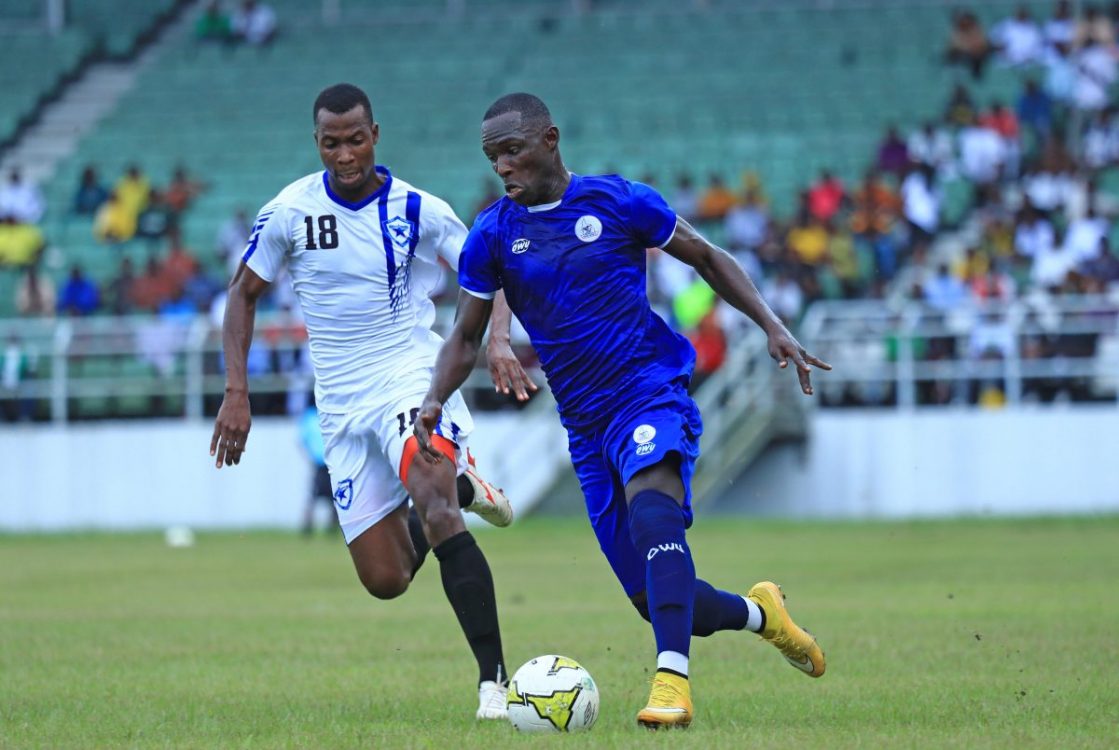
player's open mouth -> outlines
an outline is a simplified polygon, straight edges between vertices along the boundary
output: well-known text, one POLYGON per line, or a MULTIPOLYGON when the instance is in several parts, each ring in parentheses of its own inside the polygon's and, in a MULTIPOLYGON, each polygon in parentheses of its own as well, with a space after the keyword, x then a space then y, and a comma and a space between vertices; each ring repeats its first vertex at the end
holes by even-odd
POLYGON ((524 191, 519 185, 507 184, 504 186, 507 196, 512 197, 524 191))
POLYGON ((354 171, 352 172, 341 172, 337 173, 337 179, 342 182, 353 182, 359 180, 361 176, 361 171, 354 171))

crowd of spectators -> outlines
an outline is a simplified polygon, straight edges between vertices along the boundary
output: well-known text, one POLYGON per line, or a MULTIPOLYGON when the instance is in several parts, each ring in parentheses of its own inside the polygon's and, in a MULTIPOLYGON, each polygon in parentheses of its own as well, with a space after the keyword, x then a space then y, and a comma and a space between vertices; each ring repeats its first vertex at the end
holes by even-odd
MULTIPOLYGON (((853 182, 824 169, 800 189, 791 213, 778 215, 758 174, 679 174, 671 184, 656 184, 677 212, 727 248, 749 272, 774 310, 793 326, 813 301, 835 299, 907 299, 941 315, 989 300, 1006 301, 1033 294, 1102 293, 1119 280, 1119 261, 1111 249, 1112 219, 1119 202, 1099 185, 1119 163, 1119 115, 1110 92, 1117 77, 1119 1, 1108 10, 1087 3, 1077 20, 1068 1, 1059 0, 1048 18, 1036 20, 1026 6, 987 26, 969 9, 954 11, 943 61, 961 71, 950 91, 928 91, 928 119, 914 127, 888 126, 853 182), (980 101, 976 93, 993 66, 1014 71, 1019 89, 1013 98, 980 101)), ((0 188, 0 263, 24 267, 15 295, 20 315, 69 315, 151 313, 169 320, 207 314, 217 330, 224 302, 221 263, 203 261, 181 241, 180 218, 205 187, 180 167, 166 186, 154 187, 138 166, 130 167, 110 189, 91 165, 84 171, 73 198, 72 212, 92 218, 92 232, 107 250, 142 243, 149 251, 141 269, 124 255, 114 276, 99 286, 76 263, 58 289, 35 263, 45 244, 36 223, 43 213, 43 196, 14 170, 0 188)), ((689 268, 656 250, 650 250, 649 293, 656 309, 693 340, 698 353, 697 384, 723 365, 732 328, 742 323, 689 268)), ((210 3, 194 29, 198 42, 265 45, 276 35, 276 16, 266 5, 246 0, 230 15, 219 2, 210 3)), ((269 303, 288 333, 262 340, 249 368, 256 373, 306 372, 297 307, 281 282, 269 303)), ((926 340, 913 348, 921 360, 1007 357, 1005 330, 992 335, 998 321, 985 319, 969 336, 926 340)), ((223 225, 213 243, 232 273, 250 230, 249 216, 240 210, 223 225)), ((1017 348, 1022 357, 1055 356, 1068 348, 1060 341, 1035 338, 1017 348)), ((922 387, 921 399, 930 402, 958 399, 965 389, 934 383, 922 387)), ((498 198, 489 182, 479 208, 498 198)), ((444 303, 454 298, 453 282, 441 292, 444 303)), ((982 401, 983 389, 971 387, 968 399, 982 401)), ((863 392, 856 402, 884 398, 863 392)), ((1082 338, 1076 351, 1093 350, 1082 338)))

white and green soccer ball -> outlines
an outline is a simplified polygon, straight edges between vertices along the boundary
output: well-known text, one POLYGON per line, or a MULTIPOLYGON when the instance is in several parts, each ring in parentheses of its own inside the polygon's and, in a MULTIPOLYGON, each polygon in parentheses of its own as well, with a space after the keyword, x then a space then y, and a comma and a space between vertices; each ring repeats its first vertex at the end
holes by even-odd
POLYGON ((599 710, 599 693, 593 678, 581 665, 571 658, 557 655, 544 655, 531 660, 519 668, 514 675, 508 689, 508 717, 514 727, 521 732, 550 733, 587 731, 595 724, 599 710))

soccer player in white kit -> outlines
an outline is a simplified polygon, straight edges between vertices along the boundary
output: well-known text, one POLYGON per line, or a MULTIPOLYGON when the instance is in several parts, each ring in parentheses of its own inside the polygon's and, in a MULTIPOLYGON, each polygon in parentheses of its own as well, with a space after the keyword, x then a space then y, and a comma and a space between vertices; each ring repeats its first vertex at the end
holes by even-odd
POLYGON ((375 164, 374 149, 380 135, 367 95, 355 86, 340 83, 323 90, 314 103, 315 140, 325 169, 291 183, 260 211, 230 290, 222 332, 228 381, 210 447, 218 467, 239 464, 251 424, 245 367, 257 301, 286 263, 304 315, 316 380, 316 398, 339 521, 361 582, 374 597, 388 600, 404 593, 430 548, 439 561, 444 589, 479 665, 479 719, 504 719, 506 678, 492 577, 486 559, 465 527, 460 509, 460 494, 485 519, 501 527, 511 522, 511 510, 503 493, 479 478, 468 463, 466 440, 474 425, 459 392, 447 401, 436 439, 448 462, 413 461, 417 450, 411 427, 430 382, 432 368, 442 339, 433 332, 434 307, 428 295, 439 276, 439 256, 455 268, 467 230, 445 202, 406 183, 375 164))

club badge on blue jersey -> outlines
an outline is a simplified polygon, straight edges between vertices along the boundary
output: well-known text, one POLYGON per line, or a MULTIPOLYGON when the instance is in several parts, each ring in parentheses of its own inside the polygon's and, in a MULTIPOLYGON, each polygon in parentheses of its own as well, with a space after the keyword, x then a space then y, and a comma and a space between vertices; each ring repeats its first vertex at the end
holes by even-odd
POLYGON ((391 219, 382 221, 383 232, 392 240, 392 242, 402 249, 408 247, 415 231, 415 223, 399 216, 396 216, 391 219))

